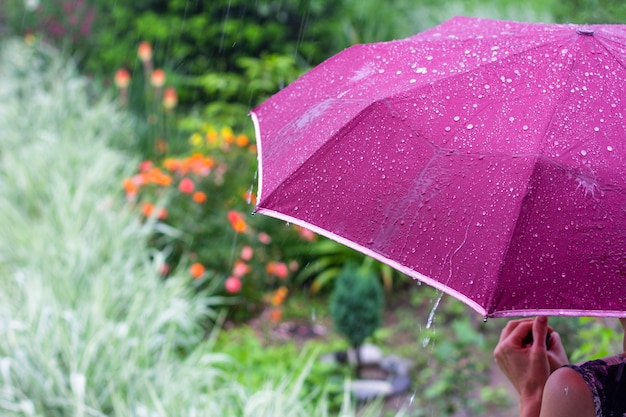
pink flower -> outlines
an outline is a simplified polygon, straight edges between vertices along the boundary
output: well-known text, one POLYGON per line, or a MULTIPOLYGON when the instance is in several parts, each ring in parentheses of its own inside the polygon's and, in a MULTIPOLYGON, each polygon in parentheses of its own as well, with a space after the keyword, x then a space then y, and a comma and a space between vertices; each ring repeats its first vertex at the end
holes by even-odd
POLYGON ((242 285, 241 281, 238 277, 234 276, 231 276, 226 279, 225 283, 225 287, 226 291, 232 294, 237 293, 241 290, 242 285))
POLYGON ((314 241, 316 238, 316 234, 310 230, 305 228, 301 227, 297 229, 299 234, 300 238, 306 241, 314 241))
POLYGON ((258 239, 261 243, 265 244, 269 244, 271 241, 271 237, 266 233, 262 232, 258 234, 258 239))
POLYGON ((285 279, 288 275, 289 271, 286 264, 282 262, 278 262, 270 261, 266 266, 266 271, 269 275, 273 275, 281 279, 285 279))
POLYGON ((246 245, 242 248, 240 258, 245 261, 249 261, 251 260, 253 256, 253 252, 254 252, 252 247, 246 245))
POLYGON ((142 161, 139 166, 139 172, 146 172, 150 171, 153 167, 154 166, 153 162, 149 160, 144 160, 146 161, 142 161))
POLYGON ((180 182, 178 187, 181 192, 184 193, 189 194, 193 192, 195 188, 195 186, 192 180, 188 178, 183 178, 180 182))
POLYGON ((274 274, 280 279, 285 279, 288 275, 289 272, 286 264, 282 262, 277 262, 275 265, 274 270, 274 274))
POLYGON ((170 272, 171 268, 169 264, 165 263, 163 264, 162 264, 159 270, 160 275, 164 277, 168 275, 170 272))
POLYGON ((233 276, 237 277, 241 277, 248 273, 250 271, 250 267, 248 265, 241 261, 237 261, 234 266, 233 269, 233 276))

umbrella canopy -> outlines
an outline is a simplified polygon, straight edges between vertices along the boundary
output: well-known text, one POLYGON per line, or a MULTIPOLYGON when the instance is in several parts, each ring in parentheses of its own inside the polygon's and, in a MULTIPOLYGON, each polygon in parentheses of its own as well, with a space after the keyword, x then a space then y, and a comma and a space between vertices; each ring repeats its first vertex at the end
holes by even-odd
POLYGON ((306 227, 353 248, 460 299, 486 317, 540 314, 557 315, 626 316, 626 25, 565 25, 526 23, 459 17, 403 40, 353 46, 324 62, 251 111, 259 147, 259 195, 256 211, 306 227))

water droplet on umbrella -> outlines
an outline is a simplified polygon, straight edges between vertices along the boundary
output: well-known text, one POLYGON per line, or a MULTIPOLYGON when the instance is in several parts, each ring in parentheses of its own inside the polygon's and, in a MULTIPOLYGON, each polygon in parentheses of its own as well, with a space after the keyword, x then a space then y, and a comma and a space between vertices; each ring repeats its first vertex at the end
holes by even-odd
POLYGON ((473 129, 474 125, 473 124, 469 124, 465 127, 469 130, 473 129))
POLYGON ((459 121, 460 119, 460 117, 458 116, 454 116, 453 120, 455 121, 459 121))

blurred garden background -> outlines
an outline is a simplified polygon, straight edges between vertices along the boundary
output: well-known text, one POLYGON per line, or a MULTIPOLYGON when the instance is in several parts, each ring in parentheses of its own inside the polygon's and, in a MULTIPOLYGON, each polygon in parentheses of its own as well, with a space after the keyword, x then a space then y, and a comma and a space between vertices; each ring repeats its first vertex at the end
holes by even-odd
MULTIPOLYGON (((626 2, 602 0, 454 0, 135 0, 2 0, 0 7, 0 349, 0 416, 515 416, 515 399, 494 368, 491 353, 504 322, 495 319, 486 323, 464 305, 347 248, 302 229, 264 216, 252 215, 256 192, 256 147, 249 110, 323 60, 353 44, 403 38, 459 15, 542 22, 623 23, 626 19, 626 2), (323 362, 322 357, 354 346, 352 337, 411 362, 409 390, 393 397, 359 401, 349 388, 355 377, 353 365, 323 362), (367 306, 376 325, 366 335, 355 335, 332 319, 341 313, 330 308, 340 276, 351 268, 378 282, 382 300, 367 306)), ((621 343, 621 336, 600 320, 558 318, 552 322, 566 340, 571 360, 607 354, 621 343)))

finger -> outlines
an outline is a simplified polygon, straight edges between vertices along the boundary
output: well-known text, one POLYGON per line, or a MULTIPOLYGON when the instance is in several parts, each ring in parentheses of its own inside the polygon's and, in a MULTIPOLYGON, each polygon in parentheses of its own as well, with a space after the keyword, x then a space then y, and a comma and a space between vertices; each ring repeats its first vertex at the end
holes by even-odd
POLYGON ((548 318, 544 316, 539 316, 534 320, 532 328, 533 344, 533 348, 537 349, 538 348, 542 350, 546 350, 546 338, 548 331, 548 318))
POLYGON ((550 344, 548 348, 548 359, 550 362, 550 368, 554 370, 570 362, 561 341, 561 336, 556 332, 552 332, 550 335, 550 344))
POLYGON ((515 331, 515 330, 520 324, 528 322, 534 320, 530 318, 524 318, 522 319, 512 320, 508 322, 501 332, 500 339, 501 340, 507 339, 509 335, 515 331))
POLYGON ((512 347, 516 349, 522 349, 526 347, 527 343, 525 341, 532 332, 533 321, 532 320, 525 320, 518 322, 506 336, 506 337, 500 340, 500 344, 512 347))

